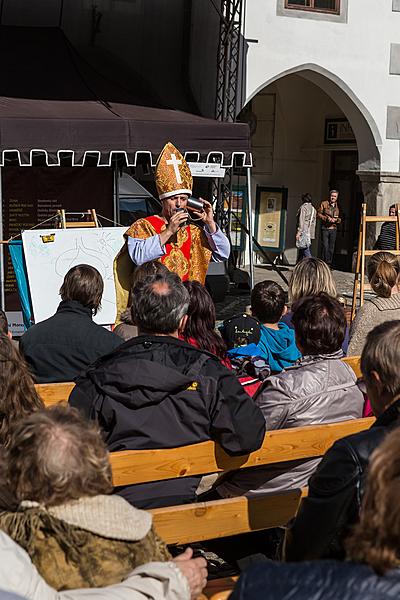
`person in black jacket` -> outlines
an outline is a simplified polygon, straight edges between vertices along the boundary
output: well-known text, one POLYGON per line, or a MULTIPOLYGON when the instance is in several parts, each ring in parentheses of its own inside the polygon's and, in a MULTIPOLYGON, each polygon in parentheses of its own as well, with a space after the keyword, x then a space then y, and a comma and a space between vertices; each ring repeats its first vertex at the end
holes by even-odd
POLYGON ((359 522, 345 543, 346 551, 346 562, 331 560, 304 562, 296 564, 265 562, 250 567, 241 576, 229 600, 258 600, 267 596, 269 600, 321 600, 339 599, 344 600, 374 600, 400 597, 400 576, 399 561, 400 525, 399 490, 400 468, 400 439, 397 431, 392 431, 374 452, 371 458, 359 522))
MULTIPOLYGON (((139 330, 139 337, 128 341, 111 355, 99 360, 87 370, 86 375, 79 378, 69 400, 70 404, 80 409, 88 418, 97 420, 104 433, 104 437, 110 451, 177 447, 212 439, 216 441, 231 455, 242 455, 258 449, 264 440, 265 422, 261 412, 254 404, 235 377, 213 354, 202 351, 178 339, 179 332, 184 329, 190 296, 178 276, 172 273, 145 278, 135 287, 132 302, 132 317, 139 330)), ((137 485, 122 489, 118 493, 137 506, 151 508, 194 501, 199 477, 187 477, 168 481, 137 485)))
POLYGON ((388 433, 400 425, 400 320, 383 323, 376 327, 368 334, 361 358, 361 369, 366 384, 368 397, 375 415, 377 419, 370 429, 341 439, 328 450, 316 471, 310 478, 308 497, 303 499, 298 514, 287 531, 283 550, 284 558, 289 561, 298 561, 322 558, 344 558, 343 541, 351 526, 358 521, 366 474, 371 454, 380 444, 388 433))
POLYGON ((100 307, 104 284, 100 273, 93 267, 85 264, 81 264, 71 268, 65 276, 63 283, 60 289, 61 302, 55 315, 29 328, 20 340, 20 348, 37 382, 44 383, 72 381, 90 364, 100 357, 111 352, 124 342, 118 336, 93 322, 92 316, 96 314, 100 307))

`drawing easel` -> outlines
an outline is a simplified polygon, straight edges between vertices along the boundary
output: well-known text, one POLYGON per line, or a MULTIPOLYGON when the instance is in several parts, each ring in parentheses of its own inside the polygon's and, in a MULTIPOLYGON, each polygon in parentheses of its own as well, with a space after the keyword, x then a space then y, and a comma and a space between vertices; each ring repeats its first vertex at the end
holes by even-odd
POLYGON ((87 211, 77 212, 68 212, 64 209, 57 210, 58 227, 64 229, 68 228, 93 227, 100 227, 95 209, 88 209, 87 211), (70 215, 79 215, 83 218, 86 214, 89 218, 83 221, 68 221, 67 218, 70 215))
POLYGON ((400 256, 400 204, 396 204, 396 216, 372 216, 366 214, 367 206, 364 202, 362 206, 357 255, 352 305, 351 320, 355 318, 358 291, 360 288, 360 307, 364 302, 364 294, 366 286, 365 281, 365 258, 382 250, 366 250, 366 235, 367 223, 390 222, 394 222, 397 224, 396 231, 396 248, 384 251, 400 256))

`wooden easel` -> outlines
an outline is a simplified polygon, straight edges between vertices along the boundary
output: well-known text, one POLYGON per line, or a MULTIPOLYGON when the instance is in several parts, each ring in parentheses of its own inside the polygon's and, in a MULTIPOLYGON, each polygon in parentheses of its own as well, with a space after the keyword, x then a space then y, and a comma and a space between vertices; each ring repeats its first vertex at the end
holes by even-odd
POLYGON ((371 216, 366 214, 367 206, 364 202, 362 206, 357 255, 357 259, 354 284, 351 316, 351 320, 355 318, 358 291, 360 287, 360 307, 364 302, 364 294, 366 286, 365 281, 365 257, 382 251, 380 250, 366 250, 366 231, 367 223, 388 222, 397 222, 396 233, 396 248, 384 251, 400 256, 400 204, 396 204, 396 216, 371 216))
POLYGON ((64 229, 68 228, 85 227, 99 227, 99 223, 95 209, 89 209, 85 211, 79 212, 68 212, 64 209, 57 210, 58 227, 64 229), (80 215, 82 216, 87 215, 92 218, 84 221, 68 221, 67 218, 68 215, 80 215))

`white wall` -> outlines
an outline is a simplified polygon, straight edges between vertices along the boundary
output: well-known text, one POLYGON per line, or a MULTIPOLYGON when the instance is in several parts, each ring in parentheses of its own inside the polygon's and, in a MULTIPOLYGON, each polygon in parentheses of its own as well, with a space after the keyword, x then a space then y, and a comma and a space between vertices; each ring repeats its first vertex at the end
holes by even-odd
POLYGON ((365 169, 379 169, 394 172, 399 171, 399 141, 386 139, 386 114, 388 105, 398 106, 400 101, 400 75, 389 75, 390 43, 400 42, 400 12, 392 12, 392 0, 349 0, 348 7, 347 23, 282 16, 277 16, 277 3, 284 0, 248 0, 247 5, 245 38, 258 39, 258 43, 249 42, 247 63, 246 93, 247 101, 282 73, 294 71, 303 65, 314 65, 308 69, 319 71, 329 77, 334 84, 320 77, 317 83, 325 88, 345 112, 357 134, 364 135, 361 124, 357 122, 357 106, 368 121, 380 154, 380 162, 374 158, 370 162, 360 147, 360 168, 365 169), (348 97, 352 98, 353 107, 349 106, 348 97), (347 98, 343 95, 340 90, 345 90, 347 98))

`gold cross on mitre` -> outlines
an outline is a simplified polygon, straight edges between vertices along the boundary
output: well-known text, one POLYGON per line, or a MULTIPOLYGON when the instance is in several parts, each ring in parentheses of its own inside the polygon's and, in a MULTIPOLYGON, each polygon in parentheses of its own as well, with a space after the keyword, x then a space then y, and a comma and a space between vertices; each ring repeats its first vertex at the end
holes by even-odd
POLYGON ((158 158, 155 170, 155 178, 158 194, 160 199, 164 199, 179 194, 192 194, 193 182, 192 176, 188 165, 184 157, 172 143, 168 142, 164 147, 158 158))

